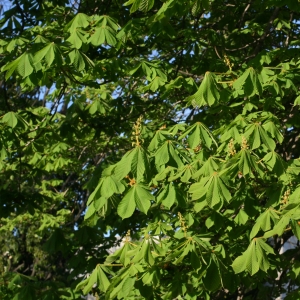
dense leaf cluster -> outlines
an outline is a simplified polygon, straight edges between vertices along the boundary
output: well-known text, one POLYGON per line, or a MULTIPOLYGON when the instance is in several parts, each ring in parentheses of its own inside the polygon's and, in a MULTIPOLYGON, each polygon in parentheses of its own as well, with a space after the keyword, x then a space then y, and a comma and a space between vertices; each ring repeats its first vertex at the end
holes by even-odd
POLYGON ((0 244, 0 299, 78 299, 87 294, 108 299, 272 299, 286 293, 288 299, 299 299, 300 180, 299 135, 300 76, 299 33, 300 6, 295 0, 256 0, 247 2, 232 0, 206 0, 52 1, 12 0, 8 6, 1 6, 0 37, 0 244), (291 250, 286 251, 287 241, 298 240, 291 250))

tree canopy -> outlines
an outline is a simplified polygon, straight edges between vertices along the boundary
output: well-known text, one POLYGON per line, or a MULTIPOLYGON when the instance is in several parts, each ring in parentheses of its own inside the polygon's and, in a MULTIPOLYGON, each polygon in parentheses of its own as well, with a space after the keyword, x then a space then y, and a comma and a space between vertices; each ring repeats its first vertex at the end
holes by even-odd
POLYGON ((300 240, 300 161, 299 157, 300 53, 300 3, 295 0, 128 0, 69 0, 14 0, 1 3, 0 38, 0 267, 0 299, 19 300, 81 299, 82 295, 92 294, 100 299, 273 299, 283 294, 291 300, 300 298, 300 250, 299 241, 289 251, 283 251, 285 243, 293 236, 300 240))

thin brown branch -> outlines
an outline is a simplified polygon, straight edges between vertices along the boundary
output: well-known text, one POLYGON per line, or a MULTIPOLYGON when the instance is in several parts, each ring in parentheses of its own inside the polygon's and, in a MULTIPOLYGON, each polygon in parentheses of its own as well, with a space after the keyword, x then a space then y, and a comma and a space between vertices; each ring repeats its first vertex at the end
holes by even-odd
POLYGON ((250 7, 251 3, 251 0, 247 5, 243 12, 243 13, 239 21, 239 26, 237 27, 241 28, 242 26, 243 21, 246 13, 250 7))
POLYGON ((202 74, 201 76, 190 73, 186 71, 178 70, 178 73, 191 77, 192 77, 202 80, 203 78, 202 74))
MULTIPOLYGON (((285 47, 288 47, 289 46, 290 38, 290 32, 292 31, 289 31, 286 38, 285 43, 285 47)), ((292 24, 293 16, 293 12, 291 12, 290 15, 289 24, 292 24)))

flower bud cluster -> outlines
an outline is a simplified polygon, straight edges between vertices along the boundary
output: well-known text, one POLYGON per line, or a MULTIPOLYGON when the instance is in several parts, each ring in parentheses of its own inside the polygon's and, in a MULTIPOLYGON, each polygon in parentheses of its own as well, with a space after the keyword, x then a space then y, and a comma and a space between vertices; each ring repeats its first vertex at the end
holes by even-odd
POLYGON ((248 143, 246 138, 243 136, 242 139, 241 148, 242 150, 246 150, 249 149, 248 143))
POLYGON ((133 126, 133 130, 131 139, 133 142, 132 141, 132 146, 140 146, 142 140, 140 139, 142 123, 142 117, 140 116, 137 120, 135 124, 133 126))
POLYGON ((234 141, 235 140, 231 139, 228 145, 228 152, 230 156, 234 156, 236 153, 235 147, 234 145, 234 141))

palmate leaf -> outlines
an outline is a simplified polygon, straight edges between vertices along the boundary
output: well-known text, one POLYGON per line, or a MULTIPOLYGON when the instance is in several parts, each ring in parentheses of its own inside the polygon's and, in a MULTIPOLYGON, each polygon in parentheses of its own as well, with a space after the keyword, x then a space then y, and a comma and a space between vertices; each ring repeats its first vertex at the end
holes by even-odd
POLYGON ((59 48, 55 43, 51 43, 36 53, 34 57, 34 61, 37 66, 43 59, 47 63, 48 67, 51 66, 54 61, 55 61, 60 64, 62 61, 61 53, 59 48))
POLYGON ((176 190, 174 185, 173 183, 169 183, 168 185, 164 187, 164 188, 157 197, 157 203, 159 203, 163 204, 166 208, 170 209, 173 204, 174 204, 178 197, 176 194, 176 190))
POLYGON ((196 122, 195 124, 187 128, 181 135, 178 139, 180 140, 186 138, 189 145, 191 149, 192 149, 196 148, 199 144, 204 145, 208 148, 210 148, 213 141, 217 146, 217 143, 209 130, 204 124, 200 122, 196 122))
POLYGON ((248 140, 252 149, 254 149, 259 148, 262 143, 270 150, 272 151, 274 150, 276 145, 274 141, 268 135, 263 127, 258 123, 256 123, 249 125, 246 129, 244 135, 248 140))
POLYGON ((102 100, 103 99, 97 99, 97 98, 86 108, 90 111, 88 112, 93 115, 94 114, 97 112, 102 113, 100 114, 105 114, 105 113, 109 107, 108 103, 102 100))
POLYGON ((189 191, 192 195, 192 200, 195 200, 200 199, 205 196, 208 188, 208 186, 207 184, 210 178, 208 175, 207 177, 205 177, 201 178, 200 182, 195 183, 190 186, 189 191))
POLYGON ((111 175, 110 176, 106 176, 101 178, 97 186, 94 191, 90 194, 87 204, 88 205, 89 205, 94 201, 103 197, 107 199, 108 198, 112 196, 114 194, 120 194, 124 192, 125 188, 123 184, 115 177, 115 176, 111 175))
POLYGON ((231 195, 229 191, 223 182, 219 177, 217 172, 215 172, 211 177, 210 181, 208 183, 209 186, 206 195, 206 200, 209 206, 211 207, 218 206, 223 203, 225 199, 228 203, 231 198, 231 195))
POLYGON ((200 182, 192 184, 189 190, 189 193, 192 193, 192 199, 194 200, 199 199, 205 196, 207 203, 210 207, 221 207, 224 201, 229 202, 231 195, 229 191, 223 181, 219 176, 218 172, 214 172, 210 177, 205 177, 200 180, 200 182))
POLYGON ((297 238, 299 241, 300 239, 300 226, 299 221, 293 220, 291 220, 291 226, 293 233, 297 238))
POLYGON ((78 71, 81 71, 85 69, 86 64, 84 58, 80 52, 76 49, 76 50, 71 51, 68 55, 72 64, 73 64, 78 71))
POLYGON ((179 89, 181 88, 183 84, 183 80, 184 80, 182 76, 178 76, 176 79, 172 79, 168 84, 165 84, 165 88, 166 90, 163 95, 163 97, 165 97, 169 95, 171 91, 172 92, 175 89, 179 89))
POLYGON ((154 92, 158 89, 159 89, 160 86, 164 86, 166 81, 161 77, 160 76, 156 76, 151 82, 149 85, 145 86, 144 91, 146 91, 150 89, 150 90, 154 92))
POLYGON ((142 0, 140 5, 139 8, 141 11, 146 12, 150 10, 153 6, 154 4, 154 0, 142 0))
POLYGON ((146 151, 143 147, 139 146, 138 146, 126 153, 120 162, 116 164, 116 167, 115 167, 113 172, 115 177, 119 179, 123 179, 126 176, 131 172, 133 176, 134 179, 139 182, 140 181, 150 176, 150 165, 148 156, 146 151))
POLYGON ((256 72, 252 67, 250 67, 236 80, 234 81, 233 86, 235 90, 241 90, 243 89, 246 95, 250 97, 254 96, 256 94, 260 95, 262 92, 262 86, 257 73, 256 72))
POLYGON ((261 162, 259 162, 257 157, 251 154, 251 152, 247 149, 243 149, 240 151, 232 158, 227 162, 226 167, 219 173, 225 176, 232 176, 237 177, 235 176, 239 175, 239 177, 244 176, 248 176, 253 174, 257 174, 261 176, 263 176, 263 167, 261 162))
POLYGON ((288 215, 283 215, 273 228, 273 229, 269 231, 264 234, 264 238, 268 238, 273 236, 275 235, 282 236, 282 235, 284 232, 290 221, 290 216, 288 215))
POLYGON ((181 181, 186 183, 190 181, 191 178, 195 172, 195 169, 194 169, 192 164, 188 164, 190 165, 186 165, 182 168, 178 169, 178 171, 172 176, 170 176, 169 180, 172 181, 176 180, 176 179, 180 178, 181 181))
POLYGON ((97 27, 94 33, 89 40, 94 46, 98 46, 102 44, 106 43, 113 46, 115 45, 117 41, 115 35, 116 35, 114 30, 111 27, 107 26, 97 27))
POLYGON ((152 73, 151 66, 152 65, 147 62, 143 62, 145 61, 139 63, 139 64, 129 71, 130 76, 131 75, 136 74, 136 75, 140 75, 140 73, 144 74, 144 75, 148 77, 148 76, 151 77, 152 73), (140 71, 141 69, 141 72, 140 71))
POLYGON ((190 242, 192 241, 185 241, 181 243, 173 250, 166 256, 165 261, 173 261, 174 264, 179 265, 181 264, 183 260, 189 253, 189 252, 193 251, 195 247, 194 247, 193 243, 190 242))
POLYGON ((75 31, 77 27, 86 28, 90 23, 90 17, 83 13, 78 13, 66 26, 66 27, 70 33, 71 32, 75 31))
POLYGON ((198 90, 194 95, 187 98, 188 104, 192 104, 195 108, 195 106, 201 107, 205 105, 207 105, 212 106, 213 104, 218 102, 220 98, 220 94, 219 89, 216 82, 214 74, 210 72, 206 72, 204 76, 203 80, 198 90))
POLYGON ((150 10, 153 6, 154 4, 154 0, 130 0, 126 2, 125 1, 124 5, 127 6, 132 4, 130 11, 130 13, 134 13, 135 11, 140 10, 144 12, 146 12, 150 10))
POLYGON ((92 60, 89 58, 82 52, 79 50, 75 49, 69 53, 69 57, 71 62, 78 71, 81 71, 87 68, 91 68, 95 66, 92 60))
POLYGON ((170 177, 174 175, 174 173, 177 169, 177 168, 169 166, 165 167, 167 168, 162 168, 159 173, 155 176, 154 180, 157 181, 161 181, 166 179, 168 175, 170 177))
POLYGON ((244 224, 248 221, 249 217, 246 212, 242 209, 240 209, 239 213, 238 213, 234 219, 234 220, 237 224, 242 225, 244 224))
POLYGON ((146 186, 139 184, 135 183, 129 190, 125 195, 119 204, 117 209, 118 213, 122 218, 123 219, 128 218, 132 215, 135 210, 136 207, 142 212, 146 214, 149 209, 151 205, 151 200, 155 199, 154 198, 150 191, 146 186))
MULTIPOLYGON (((136 248, 129 252, 128 251, 128 256, 132 257, 132 258, 131 262, 135 264, 139 262, 141 262, 142 264, 143 261, 150 265, 152 265, 154 264, 154 260, 153 256, 151 252, 151 248, 150 243, 151 240, 147 238, 148 239, 145 238, 139 246, 139 247, 136 248)), ((157 248, 159 247, 153 246, 157 248)))
MULTIPOLYGON (((155 236, 162 234, 162 233, 166 235, 168 234, 168 232, 172 230, 172 226, 167 223, 163 222, 159 221, 161 222, 150 223, 147 228, 150 231, 152 231, 152 234, 155 236)), ((155 241, 154 242, 155 244, 155 241)))
POLYGON ((126 299, 126 298, 132 290, 134 286, 136 279, 132 277, 128 277, 122 282, 122 286, 118 294, 118 299, 126 299))
POLYGON ((137 147, 136 153, 132 160, 131 171, 134 175, 137 181, 139 181, 142 179, 145 172, 145 171, 149 172, 149 164, 147 156, 145 152, 142 147, 137 147))
POLYGON ((1 68, 2 73, 3 72, 7 71, 5 75, 6 80, 12 75, 14 71, 17 71, 23 78, 29 76, 34 70, 35 69, 34 64, 34 60, 32 54, 30 53, 25 52, 19 57, 15 60, 5 65, 1 68))
POLYGON ((241 140, 241 136, 236 122, 232 122, 229 126, 225 127, 224 128, 221 133, 222 133, 220 140, 222 142, 228 141, 228 140, 232 139, 235 141, 240 142, 241 140))
POLYGON ((201 2, 203 1, 199 0, 196 0, 193 5, 191 11, 192 11, 192 15, 195 16, 197 15, 201 8, 201 2))
POLYGON ((196 202, 194 206, 194 209, 196 213, 197 213, 204 209, 207 205, 207 201, 203 200, 200 202, 196 202))
POLYGON ((123 276, 116 276, 112 279, 111 284, 105 295, 105 299, 109 300, 111 299, 115 299, 117 296, 117 299, 127 299, 130 294, 134 288, 133 287, 135 283, 136 279, 134 277, 130 277, 130 268, 129 268, 121 275, 123 276))
POLYGON ((159 129, 159 130, 156 131, 154 136, 151 141, 148 147, 148 150, 151 151, 156 151, 159 146, 165 141, 166 141, 168 136, 169 136, 169 132, 168 131, 159 129))
POLYGON ((249 246, 245 252, 240 256, 235 259, 232 265, 233 270, 236 274, 244 271, 248 271, 252 275, 258 272, 260 269, 265 272, 267 271, 270 265, 266 254, 275 254, 273 249, 261 239, 254 239, 249 246))
POLYGON ((165 187, 157 197, 157 203, 162 203, 165 207, 169 208, 174 204, 176 196, 175 188, 174 187, 172 182, 165 187))
POLYGON ((290 196, 289 199, 289 203, 293 204, 296 203, 294 204, 298 203, 297 204, 299 203, 300 195, 300 186, 298 185, 290 196))
POLYGON ((3 117, 1 121, 5 123, 12 128, 16 127, 16 126, 18 122, 18 120, 14 112, 9 112, 7 113, 3 116, 3 117))
MULTIPOLYGON (((166 2, 165 2, 158 11, 155 16, 155 21, 160 19, 169 9, 171 10, 173 8, 175 0, 174 2, 174 0, 170 0, 166 2)), ((133 1, 135 0, 131 0, 129 1, 133 1)))
POLYGON ((90 292, 94 285, 95 284, 97 284, 98 288, 102 291, 105 292, 108 288, 110 284, 110 283, 106 275, 103 271, 101 267, 101 265, 97 265, 97 266, 94 270, 90 276, 76 286, 76 290, 78 290, 83 289, 83 293, 86 294, 90 292))
POLYGON ((275 210, 271 207, 261 214, 257 219, 254 226, 253 227, 250 234, 250 239, 251 239, 256 236, 256 235, 259 231, 261 228, 263 231, 267 231, 271 229, 272 227, 271 222, 274 224, 278 223, 279 217, 275 210))
POLYGON ((100 16, 94 16, 97 21, 97 25, 104 26, 108 25, 110 27, 115 31, 117 31, 120 27, 120 25, 118 24, 116 19, 111 17, 107 15, 102 15, 100 16))
POLYGON ((268 166, 271 171, 275 172, 277 176, 279 176, 285 172, 287 168, 287 165, 280 155, 273 151, 268 153, 267 153, 263 159, 266 165, 268 166))
POLYGON ((210 176, 211 174, 219 169, 219 160, 214 157, 215 156, 210 156, 204 163, 198 171, 196 171, 192 177, 194 179, 204 176, 210 176))
POLYGON ((131 251, 127 253, 127 257, 130 257, 131 259, 131 263, 138 263, 142 260, 143 260, 146 253, 147 247, 147 242, 144 238, 141 243, 135 248, 131 251))
POLYGON ((282 134, 276 125, 272 121, 268 120, 262 125, 265 130, 265 131, 269 132, 270 136, 271 134, 272 138, 274 138, 280 143, 282 143, 283 139, 283 135, 282 134))
POLYGON ((130 11, 130 13, 132 13, 136 11, 136 9, 137 11, 142 0, 130 0, 128 1, 123 4, 124 6, 128 6, 132 4, 130 11))
POLYGON ((101 177, 100 181, 95 189, 90 195, 87 203, 88 207, 87 211, 85 215, 85 219, 87 219, 91 217, 97 212, 106 207, 107 208, 109 197, 112 201, 111 197, 115 194, 121 194, 124 192, 125 188, 122 182, 119 181, 116 177, 112 175, 107 175, 109 176, 101 177))
POLYGON ((174 143, 170 140, 166 140, 162 146, 156 151, 154 155, 155 157, 155 163, 158 169, 159 170, 160 170, 162 166, 166 165, 167 163, 172 166, 178 167, 182 167, 183 163, 179 155, 178 149, 176 147, 174 143))
POLYGON ((243 176, 247 175, 252 172, 253 169, 256 170, 258 169, 257 163, 254 157, 251 156, 250 151, 244 149, 240 151, 241 152, 237 155, 240 155, 239 160, 238 167, 239 165, 239 170, 242 174, 243 176))
POLYGON ((69 41, 76 49, 80 49, 82 45, 87 43, 87 40, 84 34, 84 33, 79 30, 74 30, 71 34, 69 38, 66 40, 69 41))
POLYGON ((203 278, 203 282, 207 290, 211 291, 215 291, 221 286, 223 286, 223 283, 221 270, 219 262, 215 254, 212 254, 208 268, 207 266, 207 271, 205 277, 203 278), (212 279, 213 277, 213 281, 212 279))
POLYGON ((133 244, 128 241, 125 240, 124 245, 124 246, 118 249, 112 254, 107 257, 105 261, 105 264, 111 264, 116 261, 120 261, 124 266, 126 266, 130 263, 132 255, 133 252, 134 254, 136 250, 137 252, 137 247, 133 244))
POLYGON ((107 197, 108 198, 113 195, 113 193, 121 194, 124 190, 124 185, 113 176, 108 176, 103 178, 101 189, 101 196, 107 197))
POLYGON ((136 207, 135 196, 135 192, 134 188, 131 188, 126 194, 118 206, 118 213, 122 218, 123 219, 130 217, 133 213, 136 207))
POLYGON ((178 132, 184 131, 186 127, 186 124, 184 123, 180 123, 178 124, 177 124, 173 126, 170 127, 168 131, 172 136, 174 136, 178 134, 178 132))

